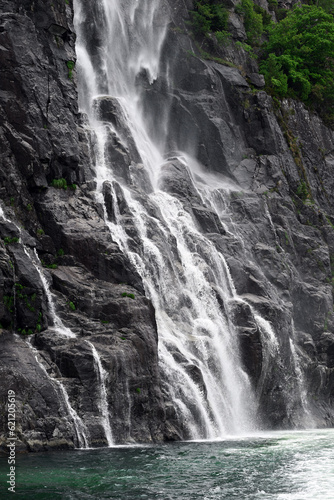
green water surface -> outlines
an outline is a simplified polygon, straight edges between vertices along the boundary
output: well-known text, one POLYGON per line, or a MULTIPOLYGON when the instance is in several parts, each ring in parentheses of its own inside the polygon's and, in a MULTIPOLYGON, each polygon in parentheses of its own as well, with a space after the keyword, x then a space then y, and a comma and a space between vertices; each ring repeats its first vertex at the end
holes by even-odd
POLYGON ((225 499, 252 500, 258 499, 267 500, 334 500, 334 429, 326 430, 298 431, 270 433, 255 436, 235 438, 214 442, 185 442, 150 446, 120 447, 106 449, 43 453, 18 456, 16 463, 16 494, 7 491, 6 478, 8 471, 7 459, 2 458, 0 462, 0 499, 12 498, 28 500, 57 499, 120 499, 124 500, 157 499, 161 500, 192 499, 216 500, 225 499))

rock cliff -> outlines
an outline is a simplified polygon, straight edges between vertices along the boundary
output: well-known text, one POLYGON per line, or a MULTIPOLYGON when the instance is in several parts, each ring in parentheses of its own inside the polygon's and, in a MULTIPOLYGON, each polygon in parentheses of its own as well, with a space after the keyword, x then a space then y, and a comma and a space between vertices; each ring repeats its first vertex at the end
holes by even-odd
MULTIPOLYGON (((15 390, 17 402, 17 430, 20 449, 34 451, 78 446, 80 441, 58 382, 65 388, 71 406, 84 424, 91 447, 107 444, 100 416, 100 380, 91 344, 95 345, 108 376, 106 390, 115 442, 146 442, 186 438, 185 425, 176 414, 158 362, 158 338, 155 312, 138 271, 113 238, 106 224, 101 203, 96 200, 91 137, 87 134, 86 117, 78 111, 75 39, 72 1, 6 0, 0 3, 0 131, 1 137, 0 194, 4 217, 0 217, 0 299, 1 345, 0 356, 1 444, 6 445, 7 427, 5 407, 9 388, 15 390), (52 303, 61 322, 75 334, 75 338, 57 335, 52 303)), ((334 329, 333 314, 334 224, 333 190, 334 134, 300 102, 285 100, 277 104, 264 92, 256 61, 234 42, 243 39, 242 17, 235 15, 231 1, 232 43, 219 54, 231 65, 205 60, 185 24, 192 1, 170 0, 164 5, 171 16, 161 56, 159 77, 152 83, 143 71, 138 77, 148 129, 156 142, 165 130, 165 159, 158 186, 181 202, 201 233, 224 255, 240 301, 231 304, 230 319, 236 327, 243 366, 252 381, 263 428, 282 428, 307 425, 327 426, 334 425, 334 329), (225 198, 214 205, 199 195, 185 166, 175 155, 179 151, 197 158, 204 168, 197 175, 204 186, 221 179, 225 198), (257 314, 272 326, 277 340, 274 351, 260 332, 257 314)), ((131 184, 131 162, 139 163, 138 152, 128 136, 126 150, 113 135, 108 144, 109 157, 120 182, 131 184)), ((127 232, 134 245, 139 245, 135 222, 120 187, 115 187, 127 232)), ((121 114, 113 102, 95 102, 101 117, 124 131, 121 114)), ((104 197, 109 220, 113 221, 112 185, 104 184, 104 197)), ((144 200, 148 182, 136 170, 137 196, 144 200)), ((194 368, 191 375, 200 387, 201 375, 194 368)))

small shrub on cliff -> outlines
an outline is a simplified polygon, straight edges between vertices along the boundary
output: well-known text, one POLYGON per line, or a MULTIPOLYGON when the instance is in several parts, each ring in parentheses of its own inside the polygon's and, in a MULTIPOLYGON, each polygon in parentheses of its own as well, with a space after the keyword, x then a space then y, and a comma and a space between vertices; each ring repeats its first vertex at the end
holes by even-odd
POLYGON ((299 198, 304 201, 309 197, 309 191, 306 183, 304 182, 302 182, 298 185, 296 193, 299 198))
POLYGON ((73 61, 67 61, 68 74, 68 78, 71 79, 73 78, 73 70, 75 66, 75 62, 73 61))
POLYGON ((56 188, 58 189, 62 189, 67 190, 67 183, 66 179, 62 178, 58 179, 53 179, 52 183, 51 181, 51 186, 56 188))
POLYGON ((19 238, 18 237, 14 237, 10 238, 11 237, 5 237, 4 239, 4 243, 5 245, 14 244, 19 242, 19 238))
POLYGON ((123 292, 122 295, 122 297, 128 297, 132 299, 135 299, 135 295, 131 293, 129 293, 123 292))

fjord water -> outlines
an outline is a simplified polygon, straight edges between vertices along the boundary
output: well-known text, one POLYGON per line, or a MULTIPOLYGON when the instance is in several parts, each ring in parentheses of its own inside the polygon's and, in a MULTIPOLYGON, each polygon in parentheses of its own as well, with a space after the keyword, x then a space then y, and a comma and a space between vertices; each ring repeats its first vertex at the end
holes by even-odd
MULTIPOLYGON (((149 446, 126 447, 41 454, 18 457, 16 498, 28 500, 73 499, 176 500, 233 500, 332 500, 334 488, 334 430, 315 430, 311 431, 280 432, 217 442, 188 442, 149 446)), ((5 477, 8 467, 7 461, 3 459, 0 463, 1 478, 5 477)), ((0 498, 7 498, 5 482, 0 480, 0 498)))

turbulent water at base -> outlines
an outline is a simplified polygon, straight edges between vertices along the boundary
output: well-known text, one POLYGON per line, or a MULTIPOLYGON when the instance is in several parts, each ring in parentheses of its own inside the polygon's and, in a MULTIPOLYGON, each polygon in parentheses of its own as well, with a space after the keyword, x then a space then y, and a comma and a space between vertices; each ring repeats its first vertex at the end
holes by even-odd
MULTIPOLYGON (((279 432, 218 442, 190 442, 150 446, 89 450, 85 451, 32 454, 28 456, 17 456, 16 467, 17 480, 15 498, 27 500, 46 500, 51 498, 67 500, 119 499, 130 500, 197 500, 332 500, 334 488, 334 430, 329 430, 317 431, 279 432)), ((5 478, 8 471, 7 459, 0 459, 0 478, 5 478)), ((0 481, 0 498, 7 498, 5 480, 0 481)))
MULTIPOLYGON (((210 240, 198 230, 196 224, 179 199, 159 189, 160 166, 165 162, 164 135, 153 141, 148 132, 149 117, 143 115, 142 90, 140 84, 142 78, 151 83, 159 76, 159 59, 168 21, 168 10, 163 0, 119 1, 96 0, 93 5, 77 0, 75 4, 80 106, 89 119, 88 130, 92 138, 92 157, 95 161, 97 199, 104 205, 103 190, 107 180, 113 200, 113 221, 109 220, 105 206, 105 219, 113 238, 130 258, 143 280, 147 296, 151 299, 155 309, 159 338, 159 356, 162 376, 187 437, 193 439, 211 439, 256 428, 256 397, 253 393, 249 379, 241 365, 236 333, 232 320, 232 306, 243 300, 237 296, 225 259, 210 240), (110 158, 110 144, 116 144, 137 160, 132 162, 122 180, 113 170, 114 165, 110 158), (101 118, 101 109, 106 106, 114 111, 114 119, 107 122, 101 118), (134 243, 127 225, 130 219, 136 235, 134 243), (123 217, 119 201, 127 206, 127 216, 123 217), (140 184, 146 192, 144 196, 137 193, 140 184)), ((224 189, 204 189, 195 173, 199 166, 193 158, 180 153, 177 158, 187 170, 193 187, 204 204, 219 212, 216 203, 225 205, 222 196, 224 189)), ((277 352, 278 343, 271 325, 252 310, 253 315, 261 333, 264 352, 262 379, 266 376, 266 369, 277 352)), ((161 109, 162 121, 168 114, 168 110, 161 109)), ((167 123, 161 129, 166 131, 167 123)))

